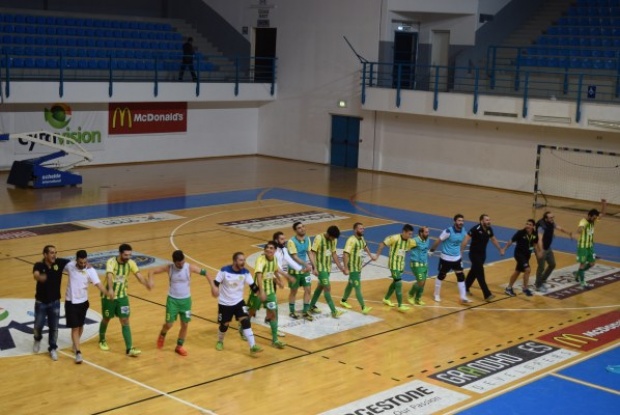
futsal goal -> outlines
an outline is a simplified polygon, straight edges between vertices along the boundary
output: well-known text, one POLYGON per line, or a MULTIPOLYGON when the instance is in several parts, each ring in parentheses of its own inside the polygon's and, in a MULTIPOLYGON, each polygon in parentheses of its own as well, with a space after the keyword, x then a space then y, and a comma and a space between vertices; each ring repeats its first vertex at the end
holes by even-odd
POLYGON ((608 203, 615 205, 620 205, 620 153, 583 149, 542 145, 538 145, 537 150, 533 208, 553 207, 580 210, 587 210, 597 206, 601 199, 607 199, 608 203))

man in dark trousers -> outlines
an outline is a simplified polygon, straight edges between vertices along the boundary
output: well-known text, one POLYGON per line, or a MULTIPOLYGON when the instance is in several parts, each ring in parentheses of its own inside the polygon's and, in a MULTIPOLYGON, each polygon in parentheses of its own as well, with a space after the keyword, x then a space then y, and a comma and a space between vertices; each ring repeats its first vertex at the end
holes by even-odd
POLYGON ((461 245, 461 256, 470 240, 469 258, 471 262, 471 267, 466 279, 466 289, 468 293, 475 279, 477 280, 483 293, 485 300, 490 301, 495 298, 489 289, 485 280, 484 263, 486 259, 486 248, 490 239, 502 256, 503 252, 493 232, 490 219, 488 215, 482 214, 479 219, 479 224, 471 228, 465 237, 461 245))
POLYGON ((544 213, 543 218, 536 223, 536 228, 538 235, 539 243, 542 242, 542 256, 538 260, 538 265, 536 273, 536 277, 535 286, 536 290, 546 294, 547 289, 545 283, 556 265, 554 254, 552 248, 552 242, 554 238, 554 231, 557 230, 571 236, 570 232, 564 229, 555 223, 554 214, 548 211, 544 213))
POLYGON ((33 353, 39 353, 43 329, 46 319, 49 330, 48 338, 49 344, 48 351, 51 358, 54 361, 58 360, 57 345, 59 320, 60 314, 60 293, 62 274, 65 267, 70 261, 62 258, 57 258, 57 251, 54 245, 46 245, 43 250, 43 260, 34 264, 33 269, 33 276, 36 282, 35 307, 34 338, 33 353))
POLYGON ((178 81, 182 81, 186 67, 189 68, 190 73, 194 82, 197 78, 194 66, 194 61, 195 49, 193 45, 193 38, 189 37, 183 45, 183 52, 182 63, 180 69, 178 81))

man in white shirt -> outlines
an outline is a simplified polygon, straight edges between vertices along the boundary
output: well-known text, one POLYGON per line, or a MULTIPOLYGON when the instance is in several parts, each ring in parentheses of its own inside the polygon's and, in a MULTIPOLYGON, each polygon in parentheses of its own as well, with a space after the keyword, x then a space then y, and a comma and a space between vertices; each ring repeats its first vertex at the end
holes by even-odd
POLYGON ((67 326, 71 328, 71 334, 76 364, 80 364, 83 360, 80 348, 80 340, 83 330, 87 311, 89 307, 88 296, 88 287, 89 283, 95 285, 103 295, 108 296, 112 301, 115 292, 106 290, 101 283, 99 278, 94 268, 88 266, 87 257, 87 253, 84 249, 76 252, 76 260, 68 263, 65 267, 64 272, 68 274, 68 282, 65 297, 65 310, 67 326))
POLYGON ((245 255, 241 252, 237 252, 232 257, 233 261, 232 265, 222 267, 213 281, 209 280, 211 284, 212 295, 218 298, 218 321, 219 325, 218 336, 218 340, 216 344, 216 350, 220 351, 223 350, 223 342, 225 334, 233 317, 235 317, 240 324, 243 336, 248 343, 251 355, 261 352, 262 348, 256 344, 248 313, 248 308, 243 298, 245 284, 249 286, 253 293, 260 296, 261 301, 265 299, 265 295, 261 293, 250 272, 245 267, 245 255))

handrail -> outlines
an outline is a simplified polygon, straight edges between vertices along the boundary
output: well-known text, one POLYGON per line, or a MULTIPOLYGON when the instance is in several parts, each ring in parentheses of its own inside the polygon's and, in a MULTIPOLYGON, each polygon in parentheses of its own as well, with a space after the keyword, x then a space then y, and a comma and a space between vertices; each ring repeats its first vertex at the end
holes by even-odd
POLYGON ((480 95, 509 95, 522 100, 521 117, 527 117, 530 99, 535 98, 568 100, 577 102, 575 118, 579 123, 583 100, 619 103, 618 96, 620 92, 620 75, 615 71, 606 74, 577 72, 569 68, 555 70, 548 68, 514 67, 495 68, 495 74, 476 68, 456 66, 416 65, 409 63, 363 62, 360 76, 361 80, 361 97, 362 105, 367 105, 369 88, 387 88, 395 90, 395 106, 400 109, 404 94, 411 90, 432 92, 433 111, 438 111, 442 98, 442 92, 455 92, 473 95, 472 114, 478 113, 480 95), (584 96, 584 81, 589 85, 597 85, 596 96, 584 96))
MULTIPOLYGON (((133 81, 153 83, 153 96, 158 97, 159 85, 162 81, 162 71, 167 72, 170 79, 176 80, 180 65, 177 60, 162 59, 157 55, 147 59, 125 59, 109 56, 105 58, 88 58, 69 57, 61 53, 55 56, 38 57, 36 58, 10 54, 4 50, 2 63, 0 65, 0 77, 4 79, 5 98, 10 98, 12 81, 50 81, 59 83, 58 94, 62 98, 64 94, 64 85, 66 81, 82 81, 87 82, 96 81, 108 83, 108 97, 114 96, 114 82, 133 81), (90 66, 78 66, 78 62, 90 62, 90 66), (131 63, 131 68, 127 67, 131 63)), ((275 95, 277 58, 261 57, 237 57, 231 58, 220 56, 195 56, 194 69, 196 76, 196 96, 200 96, 201 82, 216 82, 233 83, 235 97, 239 94, 240 84, 251 83, 270 83, 270 95, 275 95)))

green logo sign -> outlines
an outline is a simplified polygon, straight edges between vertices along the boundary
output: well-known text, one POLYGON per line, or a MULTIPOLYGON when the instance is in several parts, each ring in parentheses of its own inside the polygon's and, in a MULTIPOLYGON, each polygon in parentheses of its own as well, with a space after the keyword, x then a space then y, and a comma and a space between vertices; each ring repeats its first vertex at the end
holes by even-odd
POLYGON ((53 105, 50 109, 45 108, 44 111, 45 121, 49 124, 55 129, 61 129, 67 126, 71 119, 71 109, 67 104, 58 103, 53 105))

